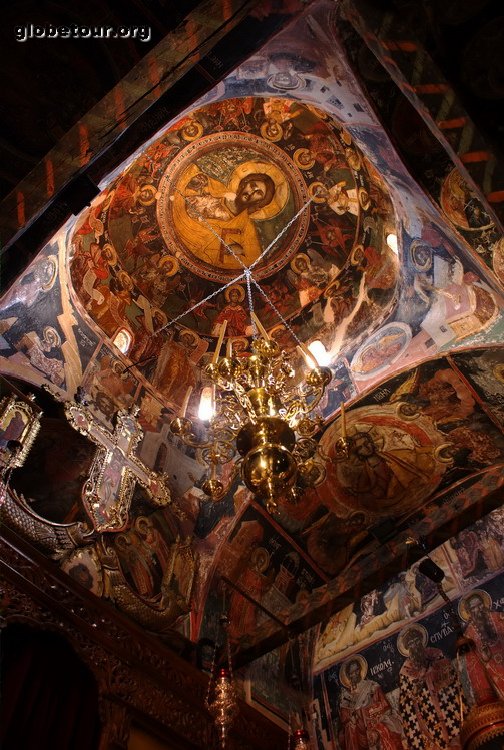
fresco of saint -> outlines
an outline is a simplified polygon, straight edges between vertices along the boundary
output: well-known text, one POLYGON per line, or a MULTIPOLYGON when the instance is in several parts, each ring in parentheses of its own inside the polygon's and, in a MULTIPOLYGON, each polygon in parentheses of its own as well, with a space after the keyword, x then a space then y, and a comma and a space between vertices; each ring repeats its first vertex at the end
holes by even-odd
MULTIPOLYGON (((196 379, 187 349, 183 344, 176 342, 171 338, 164 343, 157 360, 156 367, 151 383, 165 396, 177 403, 181 402, 189 386, 195 387, 196 379)), ((173 330, 168 328, 168 335, 173 336, 173 330)))
POLYGON ((4 423, 0 423, 0 448, 4 448, 8 445, 9 441, 19 441, 27 426, 27 417, 17 410, 12 412, 12 413, 4 423))
POLYGON ((397 640, 399 652, 407 657, 400 670, 400 690, 399 707, 407 740, 408 746, 417 750, 446 750, 450 748, 460 748, 459 736, 460 728, 460 683, 457 675, 449 660, 440 649, 428 647, 428 633, 424 626, 415 623, 402 631, 397 640))
POLYGON ((246 330, 248 323, 248 314, 242 304, 245 296, 244 289, 238 285, 234 285, 225 290, 224 294, 227 304, 218 314, 214 321, 214 326, 211 333, 218 335, 221 326, 224 321, 228 321, 226 331, 228 336, 235 337, 240 337, 246 335, 246 330))
POLYGON ((475 590, 461 600, 459 610, 461 617, 468 623, 465 632, 466 637, 474 642, 476 648, 466 655, 466 664, 469 677, 476 701, 480 703, 490 702, 496 700, 504 700, 504 613, 491 610, 492 600, 489 594, 483 590, 475 590))
POLYGON ((340 681, 344 687, 341 692, 339 716, 341 724, 340 741, 344 750, 403 750, 402 738, 403 732, 400 719, 394 712, 379 684, 372 680, 366 679, 368 664, 361 655, 356 655, 343 664, 340 671, 340 681))

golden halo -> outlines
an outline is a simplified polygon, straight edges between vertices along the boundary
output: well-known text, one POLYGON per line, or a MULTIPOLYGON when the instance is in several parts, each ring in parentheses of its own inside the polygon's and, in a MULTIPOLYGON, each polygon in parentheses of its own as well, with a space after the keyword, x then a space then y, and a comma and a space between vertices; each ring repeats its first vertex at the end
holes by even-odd
POLYGON ((43 330, 43 339, 53 347, 57 347, 61 346, 61 338, 59 334, 54 327, 50 326, 46 326, 43 330))
POLYGON ((326 288, 324 291, 324 296, 325 298, 329 298, 332 296, 332 292, 339 289, 341 284, 339 280, 337 279, 336 279, 330 283, 326 288))
POLYGON ((238 353, 246 351, 248 349, 249 343, 248 339, 245 337, 234 337, 231 339, 232 345, 232 351, 238 353))
MULTIPOLYGON (((402 421, 406 422, 410 421, 414 421, 418 419, 420 415, 420 410, 418 406, 411 402, 405 401, 398 401, 396 408, 396 414, 402 421)), ((446 448, 448 444, 443 444, 442 448, 446 448)), ((438 458, 442 462, 444 462, 444 459, 438 458)))
POLYGON ((345 157, 348 164, 354 171, 359 171, 362 165, 362 161, 360 156, 353 148, 347 147, 344 151, 345 157))
POLYGON ((274 326, 269 330, 269 334, 270 338, 274 339, 275 334, 278 332, 283 332, 287 330, 285 325, 281 323, 274 326))
POLYGON ((443 452, 448 448, 453 447, 453 443, 448 442, 437 446, 434 452, 434 459, 441 463, 452 464, 454 461, 453 457, 449 456, 443 456, 443 452))
POLYGON ((161 321, 160 329, 161 328, 167 323, 167 317, 165 313, 160 309, 156 307, 152 309, 152 316, 153 320, 155 316, 157 318, 161 321))
POLYGON ((124 371, 124 366, 120 360, 113 360, 111 367, 114 373, 121 375, 124 371))
POLYGON ((191 339, 190 345, 198 346, 196 345, 200 342, 200 338, 195 332, 190 329, 186 328, 183 328, 179 333, 179 340, 182 335, 187 336, 191 339))
POLYGON ((135 524, 136 529, 142 534, 142 528, 149 529, 147 528, 152 528, 152 523, 148 517, 144 516, 139 516, 136 520, 134 526, 135 524))
POLYGON ((203 126, 198 121, 192 120, 191 122, 186 124, 182 129, 181 133, 184 140, 190 142, 195 140, 201 136, 203 132, 203 126))
POLYGON ((315 159, 311 153, 310 149, 306 148, 298 148, 294 153, 293 158, 294 162, 300 169, 304 170, 308 170, 312 168, 315 163, 315 159), (305 154, 310 156, 309 162, 305 163, 301 162, 301 159, 305 154))
POLYGON ((48 263, 52 267, 50 279, 46 282, 41 285, 41 289, 45 292, 49 291, 53 286, 57 276, 58 271, 57 258, 55 255, 49 255, 43 262, 48 263))
POLYGON ((245 290, 241 286, 237 284, 233 284, 224 291, 224 295, 226 302, 230 303, 230 294, 232 290, 238 290, 240 295, 239 299, 239 303, 243 301, 245 297, 245 290))
POLYGON ((131 290, 133 287, 133 281, 127 272, 123 270, 118 272, 117 277, 124 289, 131 290))
POLYGON ((428 640, 428 634, 426 628, 422 625, 418 623, 409 626, 402 630, 398 637, 397 642, 397 647, 399 652, 405 657, 409 657, 409 651, 406 647, 404 643, 404 639, 407 634, 414 630, 420 633, 422 640, 423 646, 427 648, 428 640))
POLYGON ((352 139, 350 135, 347 131, 342 129, 340 132, 342 142, 349 146, 352 144, 352 139))
POLYGON ((371 204, 371 200, 368 191, 363 188, 359 188, 358 195, 359 203, 363 210, 367 210, 371 204))
POLYGON ((467 602, 474 596, 479 596, 483 600, 485 605, 487 609, 490 609, 492 605, 492 600, 490 595, 487 591, 480 589, 475 589, 460 599, 458 607, 458 611, 459 615, 463 620, 467 622, 470 618, 470 614, 467 610, 467 602))
POLYGON ((171 267, 164 269, 166 276, 170 277, 174 275, 179 271, 180 265, 178 259, 170 254, 165 254, 167 255, 162 256, 158 263, 158 267, 161 268, 167 264, 171 264, 171 267))
POLYGON ((105 258, 105 253, 109 253, 111 257, 106 259, 108 265, 113 266, 117 264, 117 253, 114 247, 109 243, 105 243, 102 249, 102 253, 105 258))
POLYGON ((286 204, 289 196, 289 187, 285 176, 281 170, 271 162, 247 161, 236 167, 231 177, 229 184, 229 190, 236 194, 240 180, 250 174, 266 174, 273 180, 276 189, 275 194, 271 202, 266 206, 250 213, 255 219, 267 219, 275 216, 282 211, 286 204))
POLYGON ((502 383, 504 383, 504 364, 496 364, 493 369, 493 373, 498 381, 502 383))
POLYGON ((340 668, 339 675, 340 683, 345 687, 349 689, 352 688, 346 671, 349 664, 353 662, 357 662, 359 664, 361 673, 361 679, 365 679, 368 671, 368 664, 366 659, 362 655, 358 654, 351 657, 344 662, 343 663, 340 668))
POLYGON ((360 264, 364 257, 364 249, 362 245, 356 245, 353 249, 351 253, 350 259, 351 265, 355 266, 360 264))
POLYGON ((255 549, 250 558, 251 567, 254 566, 258 571, 262 573, 268 568, 270 560, 270 554, 264 547, 260 547, 255 549))
POLYGON ((137 193, 138 191, 138 196, 137 200, 141 205, 146 206, 152 205, 156 200, 156 190, 155 185, 145 184, 138 187, 137 193), (145 191, 149 194, 148 198, 141 197, 141 192, 145 191))
POLYGON ((272 124, 269 122, 264 122, 261 126, 260 130, 262 137, 271 142, 277 142, 281 140, 283 136, 283 129, 279 123, 275 122, 272 124), (275 128, 275 131, 272 133, 269 128, 275 128))
POLYGON ((308 188, 308 193, 315 203, 323 203, 327 201, 328 191, 325 185, 321 182, 315 182, 310 184, 308 188))
POLYGON ((302 273, 302 271, 298 269, 297 265, 298 265, 299 260, 303 259, 306 263, 309 268, 311 265, 311 261, 308 255, 304 253, 298 253, 290 263, 292 269, 297 273, 302 273))

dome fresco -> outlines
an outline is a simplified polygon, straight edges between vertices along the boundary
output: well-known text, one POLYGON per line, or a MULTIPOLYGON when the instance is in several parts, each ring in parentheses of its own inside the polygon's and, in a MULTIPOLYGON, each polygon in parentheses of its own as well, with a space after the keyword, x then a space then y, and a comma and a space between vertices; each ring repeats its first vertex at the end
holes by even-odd
MULTIPOLYGON (((193 370, 214 347, 214 339, 223 320, 227 320, 227 336, 243 349, 251 333, 243 272, 249 266, 261 289, 254 288, 254 308, 266 328, 289 350, 297 342, 285 325, 286 321, 302 342, 320 338, 331 353, 339 354, 342 342, 335 332, 344 325, 346 332, 345 346, 357 343, 369 328, 377 328, 394 303, 398 272, 397 258, 384 241, 387 233, 394 229, 393 206, 382 181, 343 128, 318 108, 287 99, 246 97, 203 106, 173 125, 116 178, 77 224, 73 234, 70 272, 73 289, 90 317, 112 340, 119 329, 127 329, 133 342, 127 355, 132 362, 143 361, 169 338, 188 352, 193 370), (178 322, 156 337, 155 332, 174 319, 178 322)), ((183 388, 170 393, 163 393, 177 404, 183 388)), ((152 372, 153 386, 159 386, 161 373, 152 372)))
MULTIPOLYGON (((24 494, 30 508, 11 499, 17 513, 28 512, 39 536, 28 538, 72 575, 85 567, 92 580, 92 590, 164 640, 175 628, 193 642, 218 639, 223 601, 229 606, 233 647, 241 664, 257 659, 251 694, 261 704, 282 708, 283 683, 271 677, 285 672, 286 650, 271 650, 291 633, 306 633, 306 664, 315 670, 317 700, 338 700, 340 659, 366 648, 361 666, 374 676, 382 643, 395 650, 399 629, 411 618, 430 616, 432 602, 415 571, 406 573, 411 537, 438 544, 493 508, 504 483, 504 363, 502 293, 504 242, 492 207, 481 192, 473 161, 464 165, 441 145, 456 129, 425 122, 422 102, 441 101, 429 92, 408 110, 395 78, 384 75, 382 53, 401 63, 415 58, 386 46, 371 49, 353 35, 341 39, 335 20, 338 3, 314 0, 299 19, 241 64, 186 111, 176 95, 149 129, 129 140, 121 135, 108 157, 100 194, 51 238, 0 302, 0 372, 33 391, 43 411, 53 398, 86 415, 79 434, 87 449, 65 438, 71 428, 58 410, 43 426, 24 469, 13 475, 13 488, 24 494), (191 386, 187 413, 199 438, 207 427, 195 416, 205 380, 203 370, 215 351, 221 323, 236 355, 246 358, 252 336, 246 278, 252 274, 252 304, 260 322, 289 355, 301 382, 308 367, 295 345, 320 340, 328 350, 332 379, 315 412, 321 427, 314 437, 324 459, 325 477, 297 501, 281 496, 275 516, 242 485, 234 464, 223 465, 220 477, 229 490, 217 503, 204 495, 205 472, 200 453, 169 430, 191 386), (101 531, 85 497, 91 455, 103 510, 114 512, 121 497, 121 471, 131 480, 118 524, 101 519, 101 531), (67 538, 82 521, 84 533, 63 556, 45 540, 67 538), (172 502, 161 505, 155 487, 168 489, 172 502), (98 454, 87 451, 91 423, 98 454), (346 433, 348 456, 336 449, 346 433), (318 634, 306 629, 329 617, 318 634), (364 607, 358 603, 363 594, 375 592, 364 607), (120 431, 120 411, 128 418, 120 431), (315 645, 315 663, 307 658, 315 645)), ((452 574, 456 550, 446 545, 452 574)), ((485 540, 481 548, 502 560, 485 540)))

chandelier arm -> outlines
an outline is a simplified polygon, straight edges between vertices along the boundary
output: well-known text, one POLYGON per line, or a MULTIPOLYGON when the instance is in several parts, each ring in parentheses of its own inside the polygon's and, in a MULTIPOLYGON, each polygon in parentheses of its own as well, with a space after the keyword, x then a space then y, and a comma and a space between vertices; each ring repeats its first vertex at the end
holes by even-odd
POLYGON ((198 439, 194 433, 188 433, 180 436, 184 443, 189 446, 198 449, 203 449, 211 446, 212 444, 211 440, 202 441, 198 439))
POLYGON ((321 388, 316 391, 311 391, 307 393, 307 397, 314 395, 314 399, 308 403, 306 400, 305 405, 306 403, 305 409, 306 409, 305 413, 308 414, 316 408, 319 404, 323 397, 325 393, 325 387, 321 388))

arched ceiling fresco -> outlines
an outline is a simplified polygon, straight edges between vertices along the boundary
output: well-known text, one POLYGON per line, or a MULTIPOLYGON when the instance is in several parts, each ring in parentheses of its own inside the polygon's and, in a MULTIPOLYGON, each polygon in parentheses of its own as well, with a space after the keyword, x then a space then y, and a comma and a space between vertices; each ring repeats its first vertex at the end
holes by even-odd
MULTIPOLYGON (((161 474, 171 493, 171 505, 156 510, 143 496, 134 496, 125 528, 98 541, 92 528, 75 555, 91 571, 97 594, 111 554, 116 551, 115 579, 129 590, 130 615, 165 634, 176 618, 159 622, 166 543, 188 538, 197 566, 194 580, 185 581, 186 601, 175 612, 192 610, 176 624, 190 638, 215 637, 225 584, 231 598, 232 636, 241 652, 254 656, 287 639, 289 627, 300 632, 359 597, 371 578, 375 587, 401 568, 407 534, 438 534, 439 543, 456 531, 465 512, 477 514, 487 498, 502 487, 503 440, 502 256, 497 226, 485 224, 488 208, 459 179, 451 159, 432 201, 421 189, 416 173, 404 164, 399 137, 392 145, 393 130, 407 130, 409 113, 384 128, 351 68, 351 56, 336 32, 333 3, 315 2, 305 16, 233 72, 191 110, 182 114, 115 171, 94 203, 54 237, 0 303, 0 368, 6 374, 36 385, 47 385, 58 400, 72 400, 80 385, 96 424, 112 435, 115 411, 137 407, 144 436, 137 452, 140 461, 161 474), (251 336, 242 266, 249 266, 272 304, 256 290, 253 302, 260 321, 302 369, 292 332, 303 342, 321 339, 329 352, 333 380, 318 410, 325 424, 318 437, 326 459, 327 479, 295 505, 281 502, 278 516, 271 516, 252 499, 230 467, 231 490, 219 503, 211 503, 200 488, 205 477, 197 454, 169 433, 169 424, 189 385, 194 388, 188 414, 195 415, 204 364, 215 349, 218 324, 227 319, 227 336, 241 355, 251 336), (346 403, 349 459, 338 462, 333 445, 341 433, 340 404, 346 403), (389 233, 397 235, 398 255, 385 242, 389 233), (487 236, 485 252, 467 238, 487 236), (176 530, 167 520, 178 512, 176 530), (156 610, 153 621, 144 612, 156 610)), ((437 159, 436 137, 429 131, 416 156, 437 159)), ((73 509, 53 507, 37 523, 70 518, 73 509)), ((176 549, 183 569, 186 549, 176 549)))
MULTIPOLYGON (((227 319, 227 336, 243 349, 251 332, 242 270, 250 266, 265 295, 254 288, 254 307, 264 326, 289 350, 297 344, 285 321, 302 342, 320 338, 331 353, 354 346, 389 314, 397 297, 398 259, 385 242, 387 234, 396 230, 392 204, 382 179, 353 142, 351 136, 321 109, 285 98, 244 98, 217 102, 196 110, 174 124, 122 173, 79 220, 73 233, 70 272, 73 288, 89 316, 111 340, 122 327, 133 337, 128 357, 134 364, 161 349, 170 338, 189 355, 190 367, 206 362, 205 353, 212 350, 221 323, 227 319), (175 319, 177 323, 156 336, 156 332, 175 319)), ((150 368, 146 379, 172 403, 181 403, 184 383, 173 392, 165 371, 150 368)))

